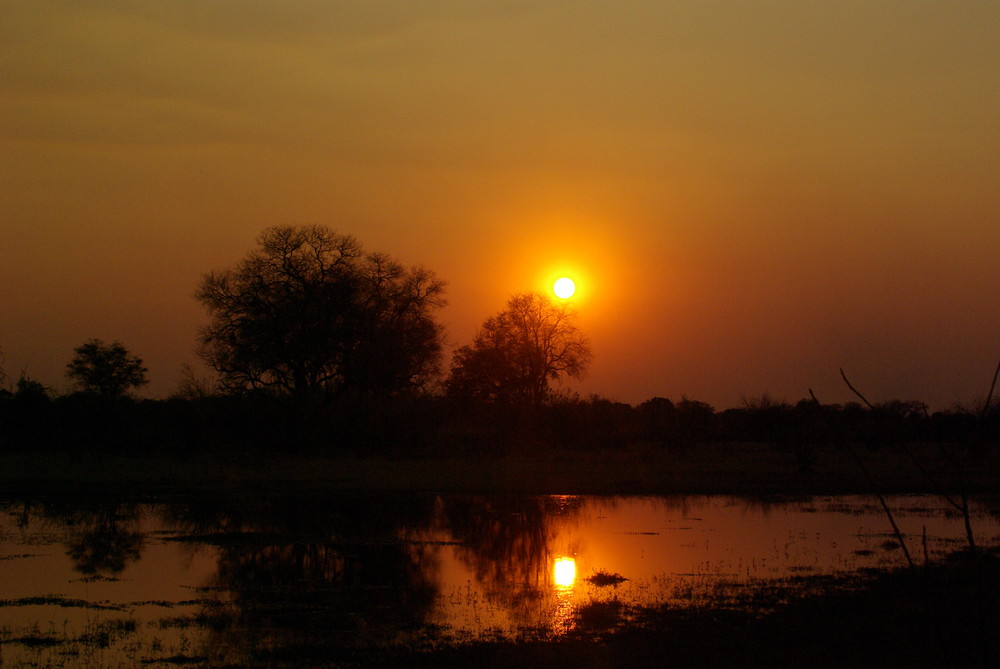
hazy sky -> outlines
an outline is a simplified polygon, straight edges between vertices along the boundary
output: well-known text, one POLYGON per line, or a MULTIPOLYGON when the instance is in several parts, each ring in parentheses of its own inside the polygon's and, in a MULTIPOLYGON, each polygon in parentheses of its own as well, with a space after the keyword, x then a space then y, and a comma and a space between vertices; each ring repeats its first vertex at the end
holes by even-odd
POLYGON ((152 382, 142 394, 161 398, 176 388, 182 363, 195 363, 196 332, 207 316, 192 296, 203 273, 230 266, 250 250, 263 227, 279 224, 324 224, 411 264, 424 264, 447 281, 449 306, 441 313, 452 347, 470 342, 476 328, 515 292, 542 289, 562 271, 578 279, 577 309, 596 350, 591 374, 572 388, 630 402, 685 395, 724 408, 764 393, 794 402, 813 388, 826 402, 850 399, 837 374, 842 366, 871 400, 922 399, 939 408, 985 396, 1000 352, 1000 4, 992 1, 790 0, 786 1, 242 0, 0 1, 0 345, 10 377, 22 371, 61 392, 72 349, 88 338, 118 339, 146 360, 152 382))

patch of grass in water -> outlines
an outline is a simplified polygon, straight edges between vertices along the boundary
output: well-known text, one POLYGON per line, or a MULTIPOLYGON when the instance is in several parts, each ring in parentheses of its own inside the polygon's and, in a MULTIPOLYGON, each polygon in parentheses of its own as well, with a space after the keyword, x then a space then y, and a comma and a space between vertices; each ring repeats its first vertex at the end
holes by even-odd
POLYGON ((156 664, 172 664, 176 665, 201 664, 207 662, 208 658, 203 656, 190 656, 178 654, 173 656, 163 658, 151 659, 146 659, 140 660, 140 663, 145 665, 156 664))
POLYGON ((49 595, 47 596, 39 596, 16 599, 10 599, 0 600, 0 607, 11 606, 41 606, 45 605, 58 606, 64 608, 83 608, 88 609, 120 611, 125 610, 125 606, 106 603, 97 603, 79 599, 70 599, 56 595, 49 595))
POLYGON ((617 573, 611 573, 601 569, 594 574, 584 579, 597 587, 616 586, 628 579, 617 573))
POLYGON ((67 643, 67 639, 62 639, 52 636, 34 632, 23 636, 0 640, 0 644, 13 643, 19 644, 33 648, 47 648, 67 643))
POLYGON ((111 576, 104 576, 97 574, 94 575, 72 580, 69 582, 80 583, 107 582, 115 583, 113 582, 122 582, 122 579, 111 576))
POLYGON ((165 600, 149 600, 132 602, 128 605, 131 607, 154 606, 165 608, 171 608, 188 606, 209 605, 213 603, 213 600, 199 599, 190 599, 188 600, 171 601, 165 600))
POLYGON ((123 620, 107 620, 88 626, 88 630, 75 641, 90 646, 98 648, 107 648, 119 640, 136 632, 137 628, 136 621, 131 619, 123 620))

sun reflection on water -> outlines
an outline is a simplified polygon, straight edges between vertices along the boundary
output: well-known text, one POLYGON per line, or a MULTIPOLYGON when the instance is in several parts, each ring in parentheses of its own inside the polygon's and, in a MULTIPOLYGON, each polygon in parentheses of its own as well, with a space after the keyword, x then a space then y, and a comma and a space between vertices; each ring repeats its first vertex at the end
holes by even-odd
POLYGON ((553 580, 556 592, 556 600, 553 615, 552 631, 556 634, 565 634, 572 628, 574 610, 573 593, 577 572, 576 560, 572 557, 564 556, 555 559, 552 570, 553 580))
POLYGON ((553 568, 553 580, 557 588, 562 589, 571 589, 575 583, 576 577, 576 560, 571 557, 560 557, 555 560, 553 568))

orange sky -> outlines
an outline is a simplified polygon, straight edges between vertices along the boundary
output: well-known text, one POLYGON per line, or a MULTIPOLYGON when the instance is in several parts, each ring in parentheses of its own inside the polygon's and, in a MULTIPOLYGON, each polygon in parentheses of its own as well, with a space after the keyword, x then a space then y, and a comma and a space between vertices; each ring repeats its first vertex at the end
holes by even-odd
POLYGON ((836 372, 842 365, 871 400, 920 398, 940 407, 984 396, 1000 351, 1000 6, 990 2, 848 0, 706 1, 383 0, 32 2, 0 4, 0 344, 9 376, 22 371, 62 392, 72 348, 88 338, 118 339, 146 360, 152 381, 143 394, 161 398, 175 389, 183 363, 193 363, 196 330, 207 318, 192 296, 202 273, 230 265, 249 251, 262 228, 277 224, 323 223, 410 263, 426 265, 449 282, 447 309, 441 315, 452 345, 462 345, 511 293, 538 288, 563 266, 579 273, 579 316, 596 349, 592 372, 575 389, 635 403, 655 395, 701 399, 722 408, 765 393, 794 402, 813 388, 826 401, 850 399, 836 372))

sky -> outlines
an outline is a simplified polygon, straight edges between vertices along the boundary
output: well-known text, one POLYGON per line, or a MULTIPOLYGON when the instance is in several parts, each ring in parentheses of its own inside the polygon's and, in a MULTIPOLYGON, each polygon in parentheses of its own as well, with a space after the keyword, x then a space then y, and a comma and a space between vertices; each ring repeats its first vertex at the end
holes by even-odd
POLYGON ((209 319, 193 295, 203 274, 235 265, 269 225, 321 224, 358 238, 365 247, 432 270, 447 283, 448 306, 439 313, 451 349, 470 342, 480 324, 517 292, 549 289, 560 273, 578 280, 573 305, 596 356, 587 377, 566 387, 634 404, 655 396, 696 399, 724 409, 764 395, 794 403, 813 389, 823 402, 850 401, 840 367, 870 400, 917 399, 939 409, 984 398, 1000 356, 1000 18, 1000 4, 991 1, 877 0, 534 0, 88 0, 0 2, 0 346, 9 378, 23 373, 62 393, 70 388, 64 366, 86 339, 119 340, 146 362, 151 382, 139 395, 164 398, 176 389, 185 363, 208 375, 196 356, 197 329, 209 319))

